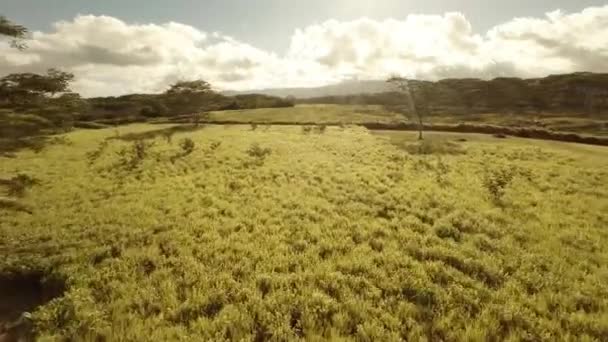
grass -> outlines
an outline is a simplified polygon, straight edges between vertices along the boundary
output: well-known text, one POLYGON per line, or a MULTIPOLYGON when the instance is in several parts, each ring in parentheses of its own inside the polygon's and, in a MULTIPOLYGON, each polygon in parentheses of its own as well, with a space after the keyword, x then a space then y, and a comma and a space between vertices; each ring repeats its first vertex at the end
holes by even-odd
POLYGON ((391 123, 398 122, 403 120, 399 114, 386 111, 381 106, 373 105, 331 105, 300 105, 290 108, 267 108, 248 110, 237 110, 214 112, 210 114, 210 121, 223 121, 267 123, 280 122, 307 123, 314 123, 318 124, 329 123, 339 123, 350 124, 368 122, 374 122, 391 123))
POLYGON ((571 113, 553 114, 542 113, 538 114, 529 113, 525 114, 485 113, 483 114, 440 115, 435 116, 431 119, 433 123, 459 123, 463 122, 470 123, 487 124, 512 127, 537 128, 547 129, 553 131, 575 133, 602 136, 608 136, 608 117, 604 115, 588 116, 590 115, 576 115, 571 113))
MULTIPOLYGON (((358 124, 365 123, 382 123, 386 124, 397 123, 409 120, 401 115, 387 110, 381 106, 373 105, 320 105, 298 105, 292 108, 276 108, 211 112, 209 119, 213 121, 224 121, 248 123, 254 122, 259 123, 315 123, 319 124, 328 123, 358 124)), ((429 117, 424 121, 434 124, 454 124, 463 123, 496 125, 501 126, 546 129, 555 131, 602 136, 608 136, 608 118, 601 116, 576 115, 571 113, 553 114, 512 113, 454 114, 449 113, 445 114, 435 114, 429 117)))
POLYGON ((15 272, 41 273, 66 282, 66 294, 40 307, 32 316, 40 340, 172 340, 238 340, 441 341, 515 341, 608 341, 608 168, 608 149, 601 147, 470 134, 426 134, 430 144, 417 154, 415 132, 370 132, 362 128, 327 127, 322 134, 291 127, 209 126, 196 130, 142 124, 110 129, 75 131, 64 136, 71 144, 51 145, 38 153, 23 150, 14 158, 0 158, 0 178, 9 179, 21 173, 39 181, 21 197, 10 200, 28 208, 29 212, 0 207, 0 274, 15 272), (179 142, 191 139, 193 150, 184 156, 179 142), (173 132, 169 140, 159 130, 173 132), (129 160, 128 167, 120 166, 123 159, 129 160), (490 189, 501 196, 496 202, 490 189))

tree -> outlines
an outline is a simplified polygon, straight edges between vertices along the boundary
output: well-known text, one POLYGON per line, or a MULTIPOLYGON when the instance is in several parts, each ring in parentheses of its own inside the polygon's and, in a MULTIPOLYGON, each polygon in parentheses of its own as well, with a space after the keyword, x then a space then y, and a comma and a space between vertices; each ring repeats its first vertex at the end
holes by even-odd
POLYGON ((393 85, 406 96, 409 107, 409 111, 416 117, 418 124, 419 140, 423 140, 423 132, 424 128, 423 121, 423 116, 428 115, 429 111, 429 91, 424 83, 422 83, 415 85, 410 82, 405 77, 393 76, 386 81, 393 85))
POLYGON ((87 101, 83 99, 78 93, 67 92, 53 98, 48 98, 44 101, 44 105, 37 110, 37 114, 51 121, 54 125, 68 129, 72 126, 74 121, 81 117, 89 108, 87 101))
POLYGON ((0 15, 0 35, 7 36, 13 38, 11 42, 11 46, 21 50, 26 49, 26 44, 22 41, 26 38, 28 31, 25 27, 14 23, 9 20, 5 17, 0 15))
POLYGON ((474 89, 467 89, 463 90, 462 95, 462 101, 465 107, 468 112, 472 111, 475 106, 476 102, 476 101, 480 96, 481 91, 482 90, 473 88, 474 89))
POLYGON ((192 81, 180 81, 173 84, 164 94, 163 99, 169 110, 173 115, 192 114, 204 111, 214 110, 221 106, 221 103, 225 97, 218 93, 213 91, 211 85, 207 82, 203 80, 196 80, 192 81))
POLYGON ((192 81, 180 81, 170 86, 170 88, 165 93, 169 95, 182 94, 208 93, 212 93, 211 85, 207 82, 203 80, 196 80, 192 81))
POLYGON ((8 75, 0 79, 0 94, 7 98, 10 104, 15 105, 33 104, 46 97, 52 97, 58 93, 68 92, 70 82, 74 79, 74 75, 70 73, 60 71, 56 69, 49 69, 45 75, 30 73, 20 73, 8 75))

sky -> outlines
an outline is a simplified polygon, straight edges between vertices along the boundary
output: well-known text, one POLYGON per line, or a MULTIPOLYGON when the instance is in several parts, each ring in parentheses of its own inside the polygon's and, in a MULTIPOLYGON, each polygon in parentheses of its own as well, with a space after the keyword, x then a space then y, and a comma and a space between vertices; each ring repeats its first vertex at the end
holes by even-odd
POLYGON ((469 77, 490 78, 500 76, 534 77, 576 71, 608 72, 608 1, 578 0, 495 1, 485 0, 374 0, 208 0, 204 1, 116 0, 92 1, 60 0, 0 0, 0 14, 32 30, 29 48, 22 52, 10 48, 5 40, 0 43, 0 75, 23 71, 41 72, 52 66, 75 73, 74 90, 86 96, 117 95, 136 92, 160 92, 174 81, 202 78, 211 82, 216 88, 240 90, 276 87, 316 86, 338 82, 348 78, 379 79, 394 75, 431 80, 450 77, 469 77))

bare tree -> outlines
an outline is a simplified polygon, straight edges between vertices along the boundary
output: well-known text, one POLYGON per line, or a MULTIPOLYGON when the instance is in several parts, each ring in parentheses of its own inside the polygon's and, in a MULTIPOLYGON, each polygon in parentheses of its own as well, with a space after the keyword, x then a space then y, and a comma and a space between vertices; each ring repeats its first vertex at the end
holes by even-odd
POLYGON ((415 116, 418 122, 418 130, 419 134, 418 139, 423 141, 423 133, 424 127, 423 123, 422 114, 418 107, 411 89, 411 86, 407 78, 402 77, 398 76, 393 76, 386 81, 395 86, 400 91, 405 94, 409 107, 410 112, 415 116))

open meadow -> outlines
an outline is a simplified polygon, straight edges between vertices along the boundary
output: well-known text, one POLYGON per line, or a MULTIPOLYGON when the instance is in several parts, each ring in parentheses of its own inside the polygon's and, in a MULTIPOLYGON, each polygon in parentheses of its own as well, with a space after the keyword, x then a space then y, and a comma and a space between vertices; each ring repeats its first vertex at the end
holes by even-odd
POLYGON ((28 310, 40 341, 71 340, 79 341, 313 340, 360 341, 608 341, 608 149, 603 147, 468 134, 428 133, 424 143, 417 143, 415 133, 371 131, 358 127, 241 125, 227 126, 180 126, 139 124, 103 130, 79 130, 59 136, 41 151, 20 150, 13 158, 0 157, 0 284, 24 301, 5 306, 3 314, 9 315, 28 310))
MULTIPOLYGON (((208 118, 210 122, 224 122, 269 124, 278 122, 287 123, 344 124, 360 124, 371 123, 392 124, 415 121, 414 117, 397 113, 389 108, 378 105, 347 105, 325 104, 300 104, 290 108, 262 108, 250 110, 231 110, 211 112, 208 118)), ((425 116, 423 120, 426 124, 458 124, 462 123, 484 125, 494 125, 504 127, 512 127, 544 129, 559 132, 564 132, 600 136, 608 136, 608 117, 604 115, 587 115, 580 113, 529 113, 514 111, 510 112, 464 113, 460 110, 448 111, 425 116)))

